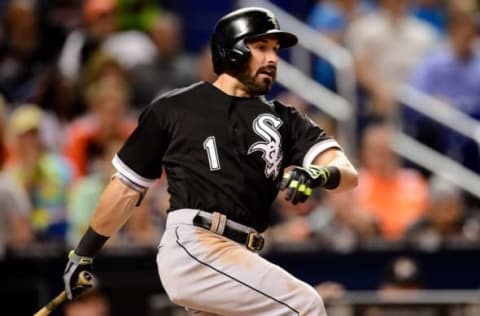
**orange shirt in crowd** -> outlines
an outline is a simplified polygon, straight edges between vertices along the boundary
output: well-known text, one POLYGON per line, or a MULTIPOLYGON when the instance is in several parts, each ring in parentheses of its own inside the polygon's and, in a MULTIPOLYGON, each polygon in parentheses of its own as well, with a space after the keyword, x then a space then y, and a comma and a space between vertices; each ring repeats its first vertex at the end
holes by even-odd
POLYGON ((428 186, 426 181, 421 174, 414 170, 400 169, 392 177, 388 178, 381 177, 370 172, 364 169, 360 171, 359 178, 359 184, 355 191, 357 196, 358 206, 360 210, 371 213, 378 221, 383 237, 390 239, 400 239, 408 226, 422 215, 427 208, 428 200, 428 186))
MULTIPOLYGON (((86 175, 89 160, 88 153, 89 145, 99 142, 99 130, 98 125, 92 117, 83 117, 71 123, 67 130, 67 134, 65 144, 65 154, 74 166, 76 177, 86 175)), ((136 126, 136 121, 129 119, 124 119, 118 126, 115 137, 124 140, 131 134, 136 126)))

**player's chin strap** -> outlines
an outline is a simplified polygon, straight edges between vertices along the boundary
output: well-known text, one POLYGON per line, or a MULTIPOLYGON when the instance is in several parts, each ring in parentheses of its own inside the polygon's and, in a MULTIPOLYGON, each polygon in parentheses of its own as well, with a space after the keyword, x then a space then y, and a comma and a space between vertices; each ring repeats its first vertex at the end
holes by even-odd
POLYGON ((114 178, 118 178, 121 182, 131 189, 139 193, 139 198, 137 201, 136 206, 138 207, 141 203, 148 189, 148 188, 139 185, 135 183, 117 171, 112 177, 112 179, 114 178))

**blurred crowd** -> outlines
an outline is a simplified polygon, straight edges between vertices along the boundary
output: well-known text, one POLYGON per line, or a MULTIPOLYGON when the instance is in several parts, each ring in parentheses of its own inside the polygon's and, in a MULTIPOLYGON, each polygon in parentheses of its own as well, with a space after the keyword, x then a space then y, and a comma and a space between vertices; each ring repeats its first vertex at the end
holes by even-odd
MULTIPOLYGON (((353 192, 333 195, 320 191, 316 199, 299 206, 292 206, 278 198, 277 207, 279 224, 272 231, 274 240, 284 242, 308 242, 342 251, 350 251, 362 245, 377 247, 379 241, 404 244, 426 250, 480 242, 480 214, 478 199, 464 192, 452 183, 415 164, 404 160, 391 149, 397 131, 401 129, 430 148, 448 157, 477 174, 480 170, 479 144, 461 136, 429 118, 402 105, 398 97, 398 88, 407 84, 432 97, 449 104, 475 120, 480 119, 480 65, 478 39, 479 1, 419 0, 319 0, 313 6, 305 21, 310 26, 339 45, 349 50, 353 57, 357 86, 357 166, 360 172, 359 185, 353 192)), ((316 58, 313 63, 312 77, 317 81, 334 92, 339 91, 334 66, 322 58, 316 58)), ((337 135, 335 123, 315 111, 311 115, 333 135, 337 135)), ((310 107, 299 100, 286 97, 291 104, 311 112, 310 107)))
MULTIPOLYGON (((8 0, 1 3, 0 53, 0 256, 6 250, 49 244, 67 247, 75 245, 87 226, 100 194, 113 173, 111 159, 136 124, 136 120, 143 107, 162 92, 201 80, 214 81, 208 49, 191 53, 183 49, 182 12, 169 12, 153 0, 66 0, 62 1, 8 0)), ((360 183, 356 191, 334 195, 321 191, 303 204, 294 206, 279 196, 272 211, 273 228, 267 232, 271 244, 310 244, 340 251, 349 251, 364 243, 383 241, 402 242, 429 250, 464 242, 480 242, 480 203, 451 183, 416 166, 406 163, 392 151, 391 145, 399 117, 404 118, 404 128, 415 137, 432 148, 450 156, 474 171, 480 171, 478 145, 463 139, 417 113, 403 112, 394 95, 398 84, 407 82, 428 94, 448 102, 475 119, 480 119, 480 61, 476 50, 478 2, 445 0, 321 0, 312 2, 311 11, 303 21, 351 52, 354 57, 358 89, 359 137, 356 164, 360 172, 360 183)), ((149 192, 145 200, 118 235, 107 242, 110 247, 155 246, 161 236, 169 197, 166 188, 166 179, 162 178, 149 192)), ((306 112, 333 136, 337 134, 337 125, 333 120, 291 93, 282 92, 275 97, 306 112)), ((331 90, 337 91, 335 72, 327 60, 315 59, 311 76, 331 90)))

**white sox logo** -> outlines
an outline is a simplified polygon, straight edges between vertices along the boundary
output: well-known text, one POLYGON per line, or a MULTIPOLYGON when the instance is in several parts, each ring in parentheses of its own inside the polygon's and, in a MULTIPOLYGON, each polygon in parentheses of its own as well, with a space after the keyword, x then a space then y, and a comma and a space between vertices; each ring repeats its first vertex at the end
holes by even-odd
POLYGON ((283 122, 277 117, 271 114, 261 114, 253 121, 253 128, 254 132, 265 140, 256 142, 249 147, 248 154, 258 151, 262 152, 262 158, 266 161, 265 174, 267 178, 273 176, 273 180, 279 175, 283 154, 281 150, 281 136, 278 131, 283 122))

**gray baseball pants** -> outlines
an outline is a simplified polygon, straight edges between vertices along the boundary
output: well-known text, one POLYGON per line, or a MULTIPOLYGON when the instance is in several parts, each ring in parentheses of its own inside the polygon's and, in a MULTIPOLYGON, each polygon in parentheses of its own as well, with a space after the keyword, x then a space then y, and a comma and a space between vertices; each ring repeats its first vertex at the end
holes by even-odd
POLYGON ((269 262, 256 253, 249 250, 244 246, 215 233, 193 225, 193 219, 200 210, 182 209, 169 213, 165 232, 160 243, 157 258, 157 265, 162 284, 171 301, 188 309, 192 315, 201 316, 214 315, 237 316, 326 316, 324 305, 320 296, 311 286, 296 278, 280 267, 269 262))

